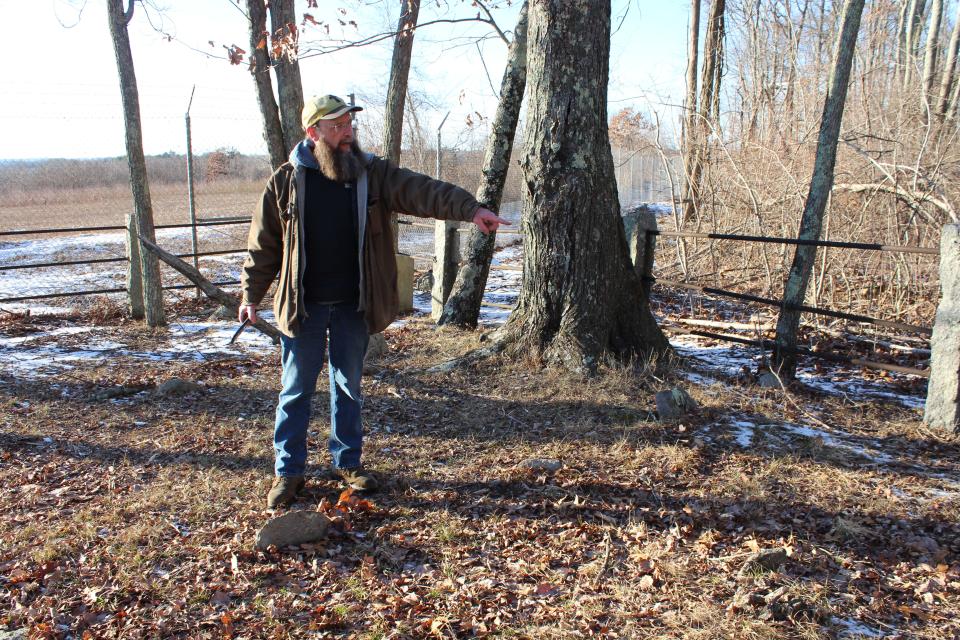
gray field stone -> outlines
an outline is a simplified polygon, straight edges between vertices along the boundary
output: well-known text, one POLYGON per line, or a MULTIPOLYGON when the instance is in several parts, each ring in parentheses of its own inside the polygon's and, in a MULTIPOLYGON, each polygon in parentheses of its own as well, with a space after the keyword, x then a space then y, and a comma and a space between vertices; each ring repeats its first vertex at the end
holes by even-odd
POLYGON ((768 371, 759 375, 757 379, 757 385, 763 388, 782 388, 783 386, 782 382, 776 375, 768 371))
POLYGON ((655 396, 655 402, 660 422, 675 420, 680 418, 687 414, 697 410, 699 406, 693 398, 685 391, 679 387, 675 387, 671 389, 659 392, 655 396))
POLYGON ((156 392, 157 395, 166 396, 187 395, 185 394, 202 392, 204 387, 196 383, 184 380, 180 378, 171 378, 157 387, 156 392))
POLYGON ((279 548, 313 542, 324 539, 327 534, 331 521, 326 515, 315 511, 296 510, 271 519, 260 529, 255 538, 255 547, 259 550, 265 550, 272 545, 279 548))
POLYGON ((938 305, 931 340, 930 378, 925 406, 924 421, 929 427, 954 433, 960 432, 960 224, 946 224, 942 230, 940 252, 940 275, 941 299, 938 305))
POLYGON ((535 472, 539 472, 554 473, 564 466, 561 461, 556 459, 533 458, 523 461, 520 465, 521 468, 528 469, 535 472))

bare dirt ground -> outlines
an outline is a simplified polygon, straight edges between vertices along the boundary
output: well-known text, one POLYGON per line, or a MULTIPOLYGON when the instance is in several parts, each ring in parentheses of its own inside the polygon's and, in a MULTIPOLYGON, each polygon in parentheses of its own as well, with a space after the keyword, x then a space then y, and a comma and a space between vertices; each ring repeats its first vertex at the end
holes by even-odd
MULTIPOLYGON (((801 638, 870 637, 943 639, 960 637, 960 442, 923 429, 916 408, 798 389, 761 389, 730 377, 694 386, 682 373, 648 365, 608 367, 592 380, 544 369, 536 362, 493 359, 445 376, 423 371, 481 344, 481 334, 439 330, 421 318, 387 331, 390 352, 365 379, 366 463, 383 474, 386 486, 366 503, 350 499, 335 511, 341 487, 324 475, 327 393, 319 393, 311 447, 313 467, 299 509, 322 509, 339 517, 335 534, 321 543, 257 552, 253 536, 271 515, 263 507, 272 467, 272 416, 279 370, 275 354, 155 361, 120 355, 49 378, 19 378, 0 371, 0 489, 4 506, 0 522, 0 623, 39 638, 261 638, 274 637, 401 638, 801 638), (678 383, 690 391, 702 409, 679 423, 657 422, 652 394, 678 383), (188 395, 161 397, 155 387, 174 376, 203 385, 188 395), (538 458, 560 461, 556 472, 536 467, 538 458), (739 426, 756 426, 746 443, 739 426)), ((145 354, 156 346, 157 335, 103 308, 73 319, 27 318, 0 313, 0 334, 13 338, 48 330, 82 325, 145 354)), ((185 300, 172 315, 185 322, 210 311, 185 300)))

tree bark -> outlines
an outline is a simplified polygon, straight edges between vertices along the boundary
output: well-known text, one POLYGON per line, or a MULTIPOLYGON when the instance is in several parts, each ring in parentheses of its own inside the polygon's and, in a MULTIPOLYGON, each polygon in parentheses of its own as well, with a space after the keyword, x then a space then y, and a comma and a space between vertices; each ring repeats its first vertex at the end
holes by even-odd
POLYGON ((269 33, 266 29, 267 8, 263 0, 246 0, 248 10, 251 59, 250 72, 255 84, 258 103, 263 121, 263 134, 272 166, 275 170, 286 161, 287 156, 278 106, 275 99, 270 74, 270 60, 266 44, 269 40, 269 33))
POLYGON ((696 156, 696 150, 698 143, 698 133, 697 83, 700 13, 700 0, 691 0, 690 22, 688 32, 688 62, 686 76, 687 83, 685 107, 685 117, 683 123, 683 154, 686 178, 683 183, 681 197, 681 203, 685 210, 684 219, 695 210, 693 199, 692 169, 696 156))
POLYGON ((909 12, 912 6, 912 0, 901 0, 897 31, 897 76, 904 83, 906 68, 909 58, 908 52, 909 42, 910 17, 909 12))
POLYGON ((927 37, 924 59, 923 78, 922 82, 923 90, 921 97, 923 106, 929 105, 929 110, 934 111, 932 103, 934 99, 933 92, 933 84, 939 50, 939 38, 943 8, 943 0, 933 0, 931 12, 931 21, 927 37))
POLYGON ((518 306, 505 327, 504 339, 515 354, 526 353, 582 374, 592 374, 607 355, 622 359, 670 352, 670 348, 647 306, 641 304, 641 286, 630 262, 620 213, 608 133, 607 94, 610 36, 610 3, 561 0, 534 0, 529 7, 528 76, 529 95, 524 152, 524 273, 518 306))
MULTIPOLYGON (((485 153, 482 171, 483 178, 477 192, 477 200, 492 210, 498 211, 507 174, 526 81, 527 35, 528 10, 526 0, 521 10, 509 51, 507 64, 501 84, 500 99, 485 153)), ((467 328, 476 327, 496 241, 496 231, 485 235, 474 226, 469 233, 464 259, 449 297, 438 321, 438 325, 451 324, 467 328)))
POLYGON ((954 83, 956 68, 956 62, 958 51, 960 48, 960 4, 958 4, 957 11, 957 15, 948 48, 947 57, 942 76, 939 99, 936 110, 937 115, 942 117, 946 114, 950 99, 951 89, 954 83))
MULTIPOLYGON (((134 203, 134 212, 138 236, 152 241, 155 237, 152 206, 143 148, 138 91, 127 26, 133 14, 135 0, 129 0, 128 8, 124 11, 121 0, 107 0, 109 26, 114 48, 120 83, 124 114, 127 157, 134 203)), ((145 318, 148 325, 153 327, 165 324, 161 276, 157 257, 147 251, 140 251, 145 318)))
POLYGON ((700 83, 700 94, 697 106, 696 124, 693 129, 696 134, 687 168, 687 196, 684 200, 685 210, 684 219, 690 219, 698 214, 701 198, 703 166, 706 161, 706 153, 707 143, 714 124, 714 115, 719 107, 719 97, 722 68, 722 43, 724 35, 724 22, 725 0, 713 0, 708 18, 700 83))
POLYGON ((297 28, 294 4, 293 0, 271 0, 269 7, 270 13, 272 34, 275 41, 283 41, 284 54, 273 60, 277 83, 280 117, 286 156, 303 138, 304 132, 301 122, 301 118, 304 102, 301 78, 297 57, 299 32, 297 28))
POLYGON ((908 9, 906 61, 904 72, 904 78, 903 85, 905 89, 911 82, 916 65, 918 48, 923 24, 922 18, 925 10, 926 0, 910 0, 910 8, 908 9))
MULTIPOLYGON (((401 151, 404 112, 413 43, 420 5, 420 0, 401 0, 401 9, 393 51, 390 78, 386 101, 383 140, 383 150, 385 157, 394 162, 399 163, 401 151)), ((393 214, 392 219, 395 247, 395 252, 399 253, 397 244, 399 237, 396 214, 393 214)))
MULTIPOLYGON (((865 0, 846 0, 843 8, 841 29, 837 40, 828 91, 823 110, 813 173, 802 217, 798 238, 804 240, 817 240, 820 236, 824 212, 833 185, 837 146, 859 26, 865 0)), ((774 366, 782 378, 793 379, 796 371, 796 354, 792 350, 796 345, 796 337, 800 314, 793 308, 803 303, 816 251, 813 246, 797 246, 785 289, 777 326, 774 366)))

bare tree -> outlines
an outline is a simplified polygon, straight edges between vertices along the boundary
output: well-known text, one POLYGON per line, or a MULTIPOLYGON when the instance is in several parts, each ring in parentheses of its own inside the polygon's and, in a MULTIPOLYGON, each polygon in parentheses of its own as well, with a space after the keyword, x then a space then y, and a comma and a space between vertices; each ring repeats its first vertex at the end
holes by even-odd
MULTIPOLYGON (((802 217, 798 238, 802 240, 817 240, 820 236, 824 213, 833 185, 837 146, 857 37, 865 0, 845 0, 841 29, 837 39, 828 91, 823 110, 813 173, 802 217)), ((800 314, 795 308, 803 303, 817 249, 812 246, 797 246, 786 285, 777 326, 774 365, 780 375, 792 380, 796 370, 796 337, 800 314)))
MULTIPOLYGON (((527 4, 525 0, 514 33, 500 89, 500 99, 485 153, 482 171, 483 178, 477 193, 477 200, 496 212, 499 208, 508 171, 526 81, 527 35, 527 4)), ((452 291, 437 322, 441 325, 450 324, 465 327, 473 327, 477 325, 483 295, 488 277, 496 240, 496 231, 485 235, 475 228, 469 234, 463 262, 459 270, 452 291)))
POLYGON ((523 226, 524 240, 524 276, 517 307, 504 329, 504 343, 514 352, 528 353, 580 373, 591 374, 605 356, 623 358, 669 352, 670 348, 647 306, 641 304, 641 284, 631 265, 620 215, 606 119, 611 10, 609 1, 584 3, 559 0, 536 0, 529 9, 528 72, 529 95, 523 165, 525 184, 523 226))
POLYGON ((274 70, 276 74, 280 116, 286 155, 296 146, 303 137, 301 118, 304 101, 298 58, 299 44, 299 30, 296 23, 296 17, 293 0, 272 0, 269 4, 273 46, 274 70))
POLYGON ((684 218, 691 219, 697 215, 700 203, 703 169, 706 158, 706 150, 708 137, 713 128, 719 108, 719 99, 722 70, 725 0, 713 0, 708 18, 700 85, 700 92, 695 119, 689 129, 688 153, 685 170, 686 174, 682 199, 685 207, 684 218))
POLYGON ((267 9, 264 0, 246 0, 249 23, 250 48, 251 52, 250 72, 255 84, 258 102, 263 122, 263 133, 273 169, 276 169, 286 161, 287 157, 278 106, 274 96, 270 73, 271 65, 268 51, 269 33, 266 28, 267 9))
MULTIPOLYGON (((700 15, 700 0, 691 0, 690 24, 688 30, 688 61, 686 76, 687 83, 685 105, 685 116, 683 122, 683 140, 684 156, 688 169, 685 173, 690 176, 689 170, 695 159, 695 149, 698 140, 697 129, 698 125, 697 90, 698 57, 699 43, 700 15)), ((692 180, 684 180, 681 199, 689 215, 694 209, 692 180)))
POLYGON ((945 116, 950 100, 951 90, 955 80, 958 49, 960 49, 960 3, 957 6, 957 14, 948 49, 946 61, 942 74, 940 89, 939 99, 937 103, 936 113, 941 117, 945 116))
POLYGON ((939 38, 943 9, 943 0, 933 0, 931 11, 931 20, 925 50, 922 85, 923 91, 921 98, 924 105, 934 102, 933 85, 939 50, 939 38))
MULTIPOLYGON (((126 146, 131 188, 133 193, 135 225, 139 236, 155 242, 153 213, 142 141, 142 134, 137 83, 127 27, 134 14, 135 0, 129 0, 125 11, 121 0, 107 0, 109 26, 115 53, 121 89, 125 126, 126 146)), ((141 250, 140 254, 145 316, 148 326, 159 326, 165 324, 161 277, 157 257, 149 251, 141 250)))
POLYGON ((914 70, 917 65, 917 58, 926 4, 926 0, 908 0, 910 4, 907 14, 905 42, 906 46, 903 83, 904 87, 908 86, 912 80, 914 70))
MULTIPOLYGON (((404 105, 406 96, 415 30, 419 13, 420 0, 401 0, 401 9, 392 58, 390 78, 385 109, 385 116, 383 140, 383 154, 391 161, 398 163, 400 158, 404 115, 404 105)), ((394 235, 395 251, 399 251, 397 243, 399 236, 395 214, 392 221, 394 235)))

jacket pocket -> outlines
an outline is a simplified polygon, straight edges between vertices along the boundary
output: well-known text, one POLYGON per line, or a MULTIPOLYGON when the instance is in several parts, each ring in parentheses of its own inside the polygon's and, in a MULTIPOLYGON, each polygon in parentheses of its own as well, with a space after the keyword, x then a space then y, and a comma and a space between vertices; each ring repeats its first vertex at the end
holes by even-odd
POLYGON ((371 235, 375 236, 380 235, 383 231, 383 216, 377 206, 372 205, 368 205, 367 210, 367 221, 371 235))

